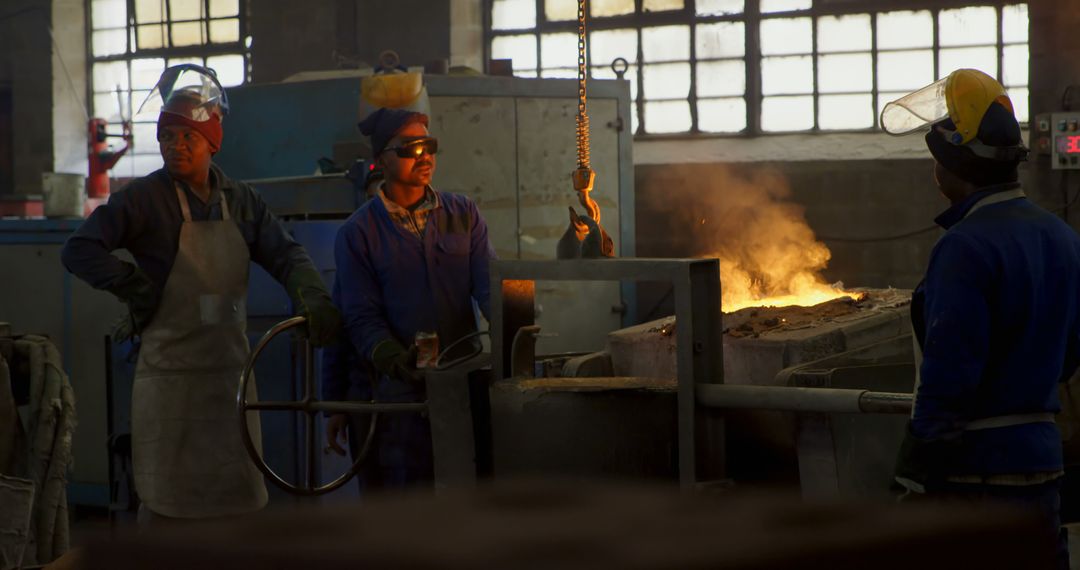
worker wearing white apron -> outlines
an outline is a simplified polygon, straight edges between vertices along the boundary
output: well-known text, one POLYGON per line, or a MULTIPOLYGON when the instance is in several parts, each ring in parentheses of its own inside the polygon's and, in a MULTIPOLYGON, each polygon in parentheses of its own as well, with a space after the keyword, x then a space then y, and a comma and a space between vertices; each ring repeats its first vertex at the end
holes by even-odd
MULTIPOLYGON (((342 324, 320 275, 304 249, 288 234, 249 185, 229 179, 211 160, 222 141, 222 120, 229 110, 226 95, 210 69, 186 64, 168 68, 140 111, 160 109, 157 133, 165 168, 136 179, 98 208, 66 243, 61 258, 68 269, 94 287, 111 292, 126 304, 130 314, 117 334, 142 338, 132 397, 132 451, 136 490, 141 500, 140 520, 167 518, 193 519, 237 515, 259 510, 268 502, 264 481, 242 443, 235 404, 240 375, 250 351, 245 327, 249 262, 254 261, 285 286, 296 312, 308 318, 306 333, 317 347, 335 342, 342 324), (132 252, 136 265, 113 256, 111 252, 122 248, 132 252)), ((258 415, 247 414, 248 427, 257 448, 262 448, 258 415)))
POLYGON ((923 498, 948 501, 1008 503, 1038 514, 1045 525, 1048 546, 1056 543, 1058 567, 1068 568, 1067 542, 1060 526, 1060 492, 1063 469, 1061 437, 1053 417, 1061 408, 1057 385, 1070 377, 1080 363, 1080 237, 1062 220, 1028 200, 1018 181, 1018 164, 1028 156, 1009 96, 997 81, 978 70, 962 69, 931 85, 885 106, 881 125, 893 135, 927 128, 926 141, 935 162, 935 181, 952 206, 934 220, 947 231, 932 250, 927 272, 912 297, 912 321, 918 367, 912 418, 898 457, 895 480, 907 490, 906 499, 923 498))

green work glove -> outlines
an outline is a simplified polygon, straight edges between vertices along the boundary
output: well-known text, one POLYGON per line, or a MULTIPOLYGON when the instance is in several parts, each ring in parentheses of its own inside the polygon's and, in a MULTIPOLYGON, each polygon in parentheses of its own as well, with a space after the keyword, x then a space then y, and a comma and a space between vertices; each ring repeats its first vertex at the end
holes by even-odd
POLYGON ((128 309, 128 315, 115 324, 112 334, 116 342, 123 342, 134 336, 140 335, 152 319, 160 303, 161 294, 156 284, 139 268, 131 264, 125 264, 130 266, 131 271, 127 276, 105 288, 126 304, 128 309))
POLYGON ((319 347, 329 346, 337 343, 343 326, 343 322, 340 313, 333 303, 318 272, 310 268, 296 268, 290 272, 286 285, 288 293, 298 314, 307 318, 307 327, 304 332, 312 345, 319 347))
POLYGON ((389 339, 378 343, 372 353, 372 361, 376 370, 393 378, 410 383, 424 381, 424 372, 416 368, 417 347, 413 346, 406 350, 397 340, 389 339))

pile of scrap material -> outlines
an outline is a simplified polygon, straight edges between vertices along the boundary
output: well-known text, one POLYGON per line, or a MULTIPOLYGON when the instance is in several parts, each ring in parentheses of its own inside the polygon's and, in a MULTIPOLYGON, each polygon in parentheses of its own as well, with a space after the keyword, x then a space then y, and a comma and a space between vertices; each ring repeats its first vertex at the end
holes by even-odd
POLYGON ((841 322, 860 315, 903 306, 909 304, 911 299, 910 290, 887 289, 856 289, 862 295, 857 299, 850 297, 843 297, 813 306, 749 307, 730 313, 725 313, 723 318, 724 334, 732 338, 757 337, 765 333, 806 329, 837 321, 841 322))

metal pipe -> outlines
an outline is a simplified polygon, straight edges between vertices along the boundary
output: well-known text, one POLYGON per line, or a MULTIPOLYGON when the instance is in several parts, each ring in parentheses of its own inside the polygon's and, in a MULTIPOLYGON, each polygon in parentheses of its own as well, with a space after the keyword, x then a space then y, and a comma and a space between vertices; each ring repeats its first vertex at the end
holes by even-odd
POLYGON ((849 389, 730 385, 726 384, 697 384, 696 389, 697 402, 706 407, 730 409, 754 409, 822 413, 911 413, 912 394, 873 392, 867 390, 849 389))

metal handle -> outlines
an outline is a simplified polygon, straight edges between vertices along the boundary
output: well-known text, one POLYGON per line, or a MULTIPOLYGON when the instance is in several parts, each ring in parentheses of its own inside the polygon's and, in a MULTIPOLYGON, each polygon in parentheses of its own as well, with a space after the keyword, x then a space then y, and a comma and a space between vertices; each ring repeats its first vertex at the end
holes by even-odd
POLYGON ((379 412, 411 412, 426 408, 424 404, 400 405, 351 402, 321 402, 315 398, 315 383, 313 349, 307 339, 303 339, 305 365, 303 398, 297 401, 247 402, 247 389, 256 361, 263 350, 275 336, 291 328, 306 324, 305 317, 293 317, 275 325, 260 340, 246 362, 239 384, 237 396, 237 409, 243 443, 256 467, 272 482, 287 492, 305 496, 315 496, 328 493, 339 488, 355 476, 367 455, 372 443, 379 412), (247 413, 262 410, 295 411, 306 413, 307 443, 305 484, 301 486, 288 482, 274 472, 255 447, 247 423, 247 413), (339 412, 373 412, 366 440, 349 470, 326 485, 316 485, 315 469, 317 443, 315 437, 315 415, 322 411, 339 412))

